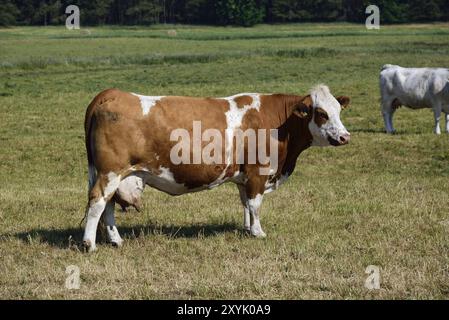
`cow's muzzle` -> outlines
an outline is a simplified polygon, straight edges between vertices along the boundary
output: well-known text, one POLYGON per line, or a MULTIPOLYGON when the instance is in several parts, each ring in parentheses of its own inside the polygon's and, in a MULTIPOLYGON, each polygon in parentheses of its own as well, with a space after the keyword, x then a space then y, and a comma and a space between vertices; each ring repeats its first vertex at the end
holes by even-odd
POLYGON ((340 146, 348 144, 350 140, 350 134, 342 134, 344 135, 340 135, 338 140, 335 139, 331 137, 328 137, 328 139, 329 143, 333 146, 340 146))

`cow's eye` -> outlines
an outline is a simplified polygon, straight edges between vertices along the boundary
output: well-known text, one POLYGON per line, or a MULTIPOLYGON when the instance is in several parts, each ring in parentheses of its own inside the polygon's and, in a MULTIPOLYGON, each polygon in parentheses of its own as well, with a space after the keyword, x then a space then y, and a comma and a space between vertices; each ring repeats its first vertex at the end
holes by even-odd
POLYGON ((328 120, 329 118, 329 117, 326 111, 322 110, 324 109, 317 108, 316 111, 317 116, 318 116, 324 119, 324 120, 328 120))

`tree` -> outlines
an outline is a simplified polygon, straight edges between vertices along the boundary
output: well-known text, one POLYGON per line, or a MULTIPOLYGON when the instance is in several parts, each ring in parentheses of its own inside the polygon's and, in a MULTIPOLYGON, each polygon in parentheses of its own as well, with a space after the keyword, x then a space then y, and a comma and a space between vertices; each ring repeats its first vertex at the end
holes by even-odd
POLYGON ((188 23, 201 24, 216 24, 216 12, 215 7, 213 2, 206 0, 186 0, 184 9, 185 17, 184 22, 188 23))
POLYGON ((343 15, 343 0, 330 0, 326 1, 320 0, 322 1, 315 1, 314 8, 314 16, 312 20, 321 21, 337 21, 342 19, 343 15))
MULTIPOLYGON (((407 16, 407 1, 381 0, 378 5, 380 9, 381 23, 401 23, 410 22, 407 16)), ((366 1, 367 4, 370 1, 366 1)))
POLYGON ((16 19, 17 19, 19 15, 19 11, 15 4, 8 0, 0 0, 0 26, 6 26, 15 25, 16 23, 16 19))
POLYGON ((346 21, 363 23, 367 16, 364 11, 369 4, 376 4, 380 9, 381 23, 405 23, 431 21, 449 21, 449 0, 429 0, 424 2, 419 0, 219 0, 215 1, 211 0, 0 0, 0 26, 13 24, 34 25, 63 24, 65 16, 64 9, 71 4, 78 5, 81 12, 81 20, 84 25, 113 24, 128 24, 133 25, 171 22, 175 23, 235 25, 250 26, 263 22, 269 23, 278 22, 319 22, 346 21))
POLYGON ((63 20, 64 22, 64 16, 62 13, 62 5, 60 0, 56 0, 53 4, 49 4, 48 9, 49 23, 52 24, 57 24, 62 23, 63 20))
MULTIPOLYGON (((426 21, 439 20, 442 14, 441 13, 438 5, 436 1, 432 0, 422 1, 413 0, 409 1, 408 8, 408 15, 411 21, 415 21, 422 22, 426 21)), ((449 7, 446 7, 446 11, 449 11, 449 7)))
POLYGON ((110 15, 111 7, 113 0, 85 0, 81 1, 80 8, 81 14, 81 18, 84 23, 92 25, 105 24, 110 15))
POLYGON ((314 13, 314 9, 313 7, 314 1, 300 0, 302 1, 290 0, 273 0, 273 7, 272 12, 274 21, 283 22, 290 22, 309 21, 313 19, 314 13))
POLYGON ((442 0, 440 6, 442 14, 441 18, 445 21, 449 21, 449 0, 442 0))
POLYGON ((217 18, 219 23, 226 25, 231 24, 245 26, 252 26, 263 21, 265 11, 263 7, 257 5, 256 1, 252 0, 220 0, 216 2, 216 12, 217 18))
POLYGON ((163 7, 158 0, 139 0, 132 6, 126 10, 126 14, 130 20, 131 24, 149 24, 160 23, 160 16, 163 11, 163 7))

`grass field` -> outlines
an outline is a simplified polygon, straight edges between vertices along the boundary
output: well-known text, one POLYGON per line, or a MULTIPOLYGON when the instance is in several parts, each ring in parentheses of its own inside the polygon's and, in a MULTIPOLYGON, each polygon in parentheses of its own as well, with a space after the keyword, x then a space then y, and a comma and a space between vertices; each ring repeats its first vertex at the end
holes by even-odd
POLYGON ((413 111, 401 108, 394 117, 398 135, 385 135, 379 108, 378 74, 382 65, 388 63, 410 66, 449 66, 449 24, 386 26, 379 31, 366 31, 363 25, 337 24, 299 24, 247 28, 223 28, 180 26, 158 26, 150 28, 93 28, 69 31, 62 27, 0 29, 0 219, 0 298, 72 298, 193 299, 197 298, 256 299, 386 299, 449 299, 449 134, 437 136, 432 133, 433 116, 430 110, 413 111), (117 215, 118 227, 125 239, 124 247, 116 249, 102 243, 94 254, 81 254, 72 243, 82 238, 81 222, 87 199, 87 171, 83 127, 84 109, 97 92, 110 87, 151 95, 225 96, 240 92, 278 92, 304 94, 316 83, 327 83, 335 94, 352 96, 352 107, 341 114, 343 122, 352 134, 351 144, 343 148, 309 149, 299 159, 296 171, 281 189, 265 197, 262 212, 262 224, 269 237, 263 240, 252 239, 241 232, 243 219, 237 188, 230 184, 208 192, 172 197, 151 189, 145 189, 143 211, 117 215), (380 266, 381 290, 369 290, 364 287, 367 265, 380 266), (70 265, 79 266, 81 274, 80 290, 67 290, 65 268, 70 265), (177 36, 168 36, 167 29, 177 29, 177 36))

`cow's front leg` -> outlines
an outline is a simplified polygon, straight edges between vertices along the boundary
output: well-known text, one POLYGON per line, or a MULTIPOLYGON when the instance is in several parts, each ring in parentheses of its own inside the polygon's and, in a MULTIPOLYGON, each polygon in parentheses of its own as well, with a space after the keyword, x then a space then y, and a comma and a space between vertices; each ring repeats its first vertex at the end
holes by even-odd
POLYGON ((238 185, 239 192, 240 196, 241 202, 244 208, 244 230, 248 232, 250 232, 250 212, 248 206, 246 194, 245 187, 241 185, 238 185))
POLYGON ((247 200, 247 206, 249 211, 250 217, 250 229, 251 235, 255 237, 262 238, 266 237, 265 233, 262 229, 260 221, 260 215, 263 196, 265 189, 266 176, 256 176, 253 178, 249 178, 245 188, 247 200))
POLYGON ((446 133, 449 133, 449 113, 445 113, 445 127, 446 133))
POLYGON ((393 124, 393 115, 396 109, 396 107, 395 100, 389 97, 382 97, 382 106, 381 106, 384 123, 386 132, 390 134, 394 134, 395 130, 393 124))
POLYGON ((433 108, 434 114, 435 126, 434 133, 439 135, 440 134, 441 134, 440 124, 441 112, 441 106, 437 106, 433 108))
POLYGON ((386 132, 390 134, 394 134, 395 132, 395 130, 393 126, 393 112, 391 111, 389 112, 384 112, 382 113, 383 115, 385 127, 386 132))
POLYGON ((394 129, 393 121, 394 111, 390 113, 389 116, 389 121, 390 129, 389 133, 395 134, 396 132, 395 127, 394 129))
POLYGON ((250 211, 251 224, 250 229, 251 235, 259 238, 263 238, 267 236, 266 235, 265 233, 262 229, 260 221, 260 215, 261 207, 263 196, 262 194, 257 194, 253 199, 249 199, 248 201, 249 213, 250 211))
POLYGON ((103 215, 106 231, 108 241, 114 246, 120 247, 122 245, 123 241, 120 235, 116 226, 114 213, 115 209, 115 202, 112 200, 106 204, 106 207, 103 215))

